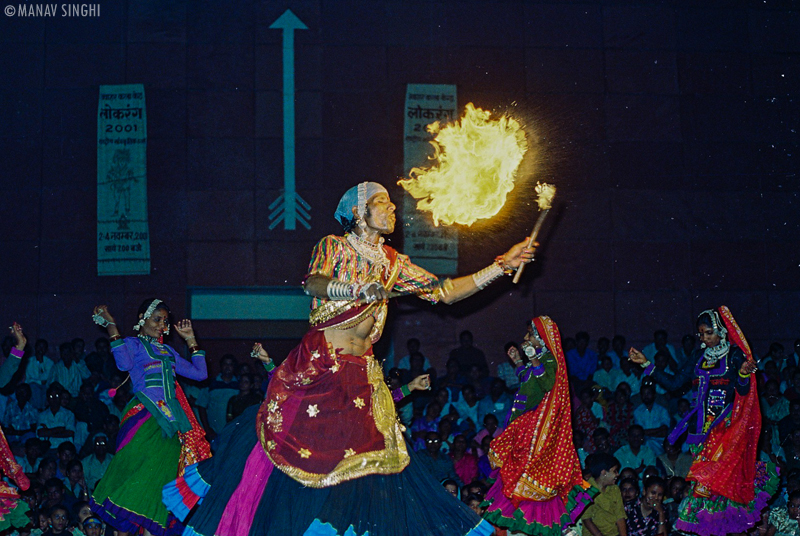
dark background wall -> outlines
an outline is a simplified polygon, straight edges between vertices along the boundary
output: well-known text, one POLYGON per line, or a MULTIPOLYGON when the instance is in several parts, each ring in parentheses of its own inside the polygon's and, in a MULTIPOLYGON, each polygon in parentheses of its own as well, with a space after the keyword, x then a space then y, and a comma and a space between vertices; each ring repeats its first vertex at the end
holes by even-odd
MULTIPOLYGON (((637 345, 649 341, 654 329, 665 326, 674 342, 693 329, 693 317, 704 308, 727 303, 760 354, 773 339, 789 344, 800 335, 800 181, 797 174, 800 79, 800 14, 794 1, 769 0, 629 2, 439 1, 129 1, 102 2, 100 18, 0 18, 0 200, 2 323, 17 319, 32 333, 56 343, 68 337, 99 335, 89 319, 92 305, 106 301, 127 328, 141 299, 156 295, 168 301, 179 316, 184 313, 187 286, 298 285, 316 239, 338 229, 331 215, 343 190, 366 177, 391 185, 402 172, 403 101, 406 83, 457 83, 459 102, 514 114, 528 126, 542 155, 537 176, 558 184, 560 204, 545 233, 539 261, 517 288, 505 280, 465 303, 450 308, 405 302, 397 304, 391 331, 399 353, 407 336, 418 334, 433 360, 455 344, 460 329, 472 328, 478 345, 495 355, 500 344, 520 334, 523 320, 535 313, 552 315, 567 336, 586 328, 594 338, 622 333, 637 345), (143 83, 146 91, 148 122, 148 181, 153 274, 141 277, 96 277, 96 119, 98 84, 143 83), (269 230, 266 207, 282 188, 281 32, 268 27, 289 7, 310 29, 296 32, 298 191, 313 207, 311 230, 269 230)), ((461 274, 478 269, 525 233, 534 219, 517 198, 495 223, 462 232, 461 274)), ((243 355, 244 341, 231 346, 243 355)), ((389 241, 402 246, 400 232, 389 241)))

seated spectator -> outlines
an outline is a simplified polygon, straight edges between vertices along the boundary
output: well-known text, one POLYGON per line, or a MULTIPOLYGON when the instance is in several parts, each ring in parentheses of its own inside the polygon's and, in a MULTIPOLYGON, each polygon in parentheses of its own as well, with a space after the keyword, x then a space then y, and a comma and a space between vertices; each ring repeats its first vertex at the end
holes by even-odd
POLYGON ((768 519, 769 527, 767 534, 774 534, 774 536, 796 536, 800 531, 798 524, 798 520, 800 517, 800 491, 795 491, 790 494, 786 507, 774 507, 770 509, 768 519))
POLYGON ((504 356, 501 362, 497 367, 497 377, 502 380, 503 380, 508 390, 512 392, 516 391, 520 387, 520 382, 516 372, 516 368, 510 358, 508 353, 511 348, 515 348, 518 355, 522 355, 516 343, 512 342, 508 342, 504 347, 504 356))
MULTIPOLYGON (((420 352, 421 344, 418 338, 409 338, 406 343, 408 353, 399 360, 396 366, 396 368, 403 370, 409 370, 411 367, 410 356, 414 353, 420 352)), ((425 356, 423 365, 423 369, 427 371, 433 367, 425 356)))
POLYGON ((620 364, 620 368, 623 374, 622 379, 630 387, 631 393, 631 397, 638 395, 641 387, 641 383, 642 367, 635 365, 628 359, 623 359, 620 364))
MULTIPOLYGON (((476 396, 480 399, 487 397, 490 393, 493 380, 484 369, 477 365, 472 365, 468 374, 468 382, 475 388, 476 396)), ((503 388, 505 391, 505 386, 503 383, 503 388)))
POLYGON ((108 407, 104 404, 95 396, 92 384, 88 382, 84 382, 81 386, 79 392, 79 402, 76 406, 74 412, 76 421, 87 423, 87 428, 91 433, 101 429, 105 418, 109 413, 108 407))
POLYGON ((25 441, 25 445, 24 446, 25 452, 24 456, 15 456, 17 463, 21 466, 24 473, 30 475, 36 472, 41 458, 44 454, 48 447, 44 446, 42 441, 34 437, 25 441))
POLYGON ((85 519, 82 524, 83 526, 83 533, 87 536, 101 536, 104 532, 104 527, 103 523, 101 519, 95 516, 90 516, 85 519))
POLYGON ((572 419, 573 421, 573 429, 578 429, 582 431, 587 439, 584 443, 583 447, 588 451, 593 452, 594 448, 592 437, 595 430, 599 424, 599 420, 595 415, 592 410, 595 394, 593 390, 587 387, 580 391, 580 402, 573 411, 572 419))
POLYGON ((764 365, 764 369, 760 375, 761 385, 763 386, 767 382, 771 380, 778 382, 779 386, 782 382, 781 372, 778 369, 777 364, 773 361, 769 361, 764 365))
POLYGON ((229 422, 243 413, 245 409, 254 405, 259 405, 263 399, 261 392, 256 387, 253 380, 253 375, 250 373, 244 373, 239 375, 239 393, 233 397, 232 396, 228 402, 226 418, 229 422))
POLYGON ((630 399, 630 387, 626 382, 622 382, 617 387, 612 401, 606 406, 604 414, 604 420, 608 427, 611 444, 615 449, 627 443, 627 430, 633 422, 634 407, 630 399))
POLYGON ((443 487, 454 497, 459 500, 459 486, 457 482, 451 479, 447 479, 442 482, 443 487))
POLYGON ((759 362, 759 369, 766 370, 766 366, 770 363, 774 363, 777 371, 779 373, 783 372, 789 364, 786 359, 784 346, 778 342, 774 342, 770 344, 768 352, 759 362))
POLYGON ((664 504, 667 515, 668 523, 668 527, 674 527, 674 523, 678 519, 679 511, 679 506, 683 499, 688 489, 686 479, 676 476, 669 479, 668 484, 668 493, 667 497, 664 501, 664 504))
POLYGON ((576 449, 581 465, 584 466, 585 460, 590 453, 584 448, 585 440, 585 435, 580 429, 573 428, 573 443, 576 449))
POLYGON ((435 397, 436 403, 437 401, 441 408, 440 414, 443 416, 452 415, 457 415, 457 412, 453 406, 451 402, 450 395, 450 391, 446 388, 436 390, 435 397))
POLYGON ((31 403, 39 411, 45 408, 46 404, 46 391, 51 370, 54 364, 53 360, 46 355, 49 348, 48 342, 44 339, 38 339, 35 345, 34 356, 26 360, 24 382, 30 386, 32 393, 31 403))
POLYGON ((49 513, 45 511, 37 505, 36 509, 32 511, 33 515, 33 521, 34 527, 31 531, 31 536, 40 536, 50 528, 50 520, 49 513))
POLYGON ((456 474, 452 460, 449 456, 440 452, 441 448, 442 440, 437 432, 428 432, 426 436, 426 449, 419 452, 419 460, 421 465, 432 474, 435 479, 439 481, 447 479, 451 479, 457 482, 460 487, 463 483, 456 474))
POLYGON ((488 395, 479 400, 478 415, 478 423, 482 423, 487 415, 494 414, 498 419, 505 418, 508 414, 513 403, 513 397, 507 393, 505 383, 500 378, 494 378, 491 382, 491 386, 488 395))
POLYGON ((107 449, 108 445, 108 438, 105 433, 99 433, 93 437, 93 453, 83 459, 83 464, 84 476, 87 487, 90 493, 94 490, 97 484, 104 474, 111 462, 113 455, 109 454, 107 449))
POLYGON ((449 455, 453 461, 454 470, 462 482, 471 482, 478 477, 478 460, 475 455, 467 451, 467 439, 462 433, 455 437, 451 451, 449 455))
POLYGON ((69 392, 72 398, 77 398, 81 384, 91 376, 90 372, 83 363, 74 361, 75 356, 73 346, 71 342, 60 344, 59 349, 60 358, 52 367, 48 379, 48 383, 58 382, 65 390, 69 392))
POLYGON ((76 501, 76 498, 69 492, 65 488, 63 481, 57 478, 51 478, 45 482, 46 498, 44 505, 46 509, 49 509, 59 505, 66 507, 68 515, 76 501))
POLYGON ((661 473, 665 474, 668 478, 677 477, 685 478, 688 474, 690 468, 693 462, 692 456, 688 453, 682 452, 680 443, 673 444, 669 442, 669 438, 664 438, 663 443, 664 454, 658 455, 656 465, 661 473))
POLYGON ((478 478, 485 481, 491 474, 492 470, 491 463, 488 457, 489 447, 490 449, 491 438, 487 435, 482 438, 479 452, 483 453, 478 458, 478 478))
POLYGON ((640 494, 639 483, 638 478, 632 478, 628 477, 626 478, 621 478, 619 482, 619 486, 624 506, 627 508, 628 504, 633 504, 638 501, 640 494))
POLYGON ((696 337, 688 334, 683 336, 680 350, 678 350, 675 360, 676 370, 681 369, 686 366, 694 366, 696 361, 694 351, 695 351, 696 337))
POLYGON ((657 454, 661 454, 663 451, 662 445, 663 439, 667 436, 671 422, 669 414, 666 408, 656 403, 656 389, 652 384, 647 383, 642 386, 640 393, 642 404, 635 409, 633 415, 633 422, 639 425, 643 428, 645 435, 645 443, 657 454))
POLYGON ((491 440, 500 435, 504 429, 499 427, 499 422, 497 418, 494 414, 490 413, 483 418, 483 428, 477 433, 473 439, 473 450, 477 450, 476 455, 481 456, 486 453, 480 446, 484 438, 487 437, 491 440))
POLYGON ((56 450, 58 462, 57 471, 55 476, 63 481, 67 479, 67 467, 70 461, 76 459, 77 455, 77 451, 75 445, 70 442, 61 443, 56 450))
POLYGON ((598 356, 593 350, 588 347, 590 339, 588 332, 583 331, 576 334, 575 340, 576 344, 575 348, 565 352, 565 357, 570 378, 577 380, 576 387, 585 386, 589 381, 597 368, 598 356))
POLYGON ((207 410, 209 424, 214 434, 219 434, 227 423, 226 415, 228 402, 231 398, 239 393, 239 380, 234 373, 237 367, 236 357, 231 354, 225 354, 220 359, 220 374, 209 384, 207 410))
POLYGON ((603 453, 595 453, 586 458, 586 469, 589 474, 588 482, 600 491, 592 503, 585 511, 582 517, 585 527, 592 535, 613 536, 626 535, 625 513, 620 488, 615 484, 620 468, 620 462, 613 456, 603 453))
POLYGON ((666 513, 662 503, 666 484, 660 477, 650 477, 644 481, 644 492, 643 497, 625 505, 627 536, 646 536, 667 535, 667 522, 666 513))
POLYGON ((677 360, 677 353, 672 345, 667 342, 668 336, 666 330, 660 329, 654 332, 654 341, 643 348, 642 353, 646 356, 648 360, 653 361, 657 352, 662 351, 666 352, 673 360, 677 360))
POLYGON ((618 480, 621 481, 627 478, 631 478, 639 481, 639 475, 633 468, 629 467, 625 467, 620 471, 618 480))
POLYGON ((458 398, 462 388, 467 382, 467 378, 461 374, 457 360, 453 358, 449 358, 446 364, 446 373, 444 376, 437 378, 436 385, 436 389, 447 388, 450 392, 450 401, 454 400, 458 398))
POLYGON ((441 409, 438 402, 434 400, 427 406, 425 415, 414 420, 411 426, 411 433, 415 451, 426 449, 425 442, 428 432, 437 432, 441 417, 440 412, 441 409))
POLYGON ((661 473, 655 465, 648 465, 642 473, 641 480, 644 481, 652 477, 657 477, 661 478, 661 473))
POLYGON ((103 337, 99 337, 94 344, 95 350, 87 355, 84 363, 91 374, 99 379, 101 384, 108 384, 110 379, 114 372, 118 371, 110 349, 110 344, 107 338, 103 337))
POLYGON ((644 430, 641 425, 633 424, 628 431, 628 444, 621 447, 613 454, 620 462, 623 467, 631 467, 637 474, 637 478, 641 475, 646 467, 656 463, 656 457, 651 448, 644 444, 644 430))
POLYGON ((39 413, 30 401, 32 393, 30 385, 22 383, 16 386, 14 397, 10 398, 6 407, 2 420, 3 430, 7 440, 11 443, 21 443, 35 437, 36 426, 38 421, 39 413))
MULTIPOLYGON (((611 342, 607 337, 600 337, 597 342, 597 353, 600 359, 608 354, 610 350, 611 342)), ((612 366, 613 364, 613 358, 612 360, 612 366)))
POLYGON ((76 459, 72 459, 67 466, 67 478, 64 483, 68 492, 72 494, 78 501, 85 501, 89 499, 89 492, 87 484, 84 477, 84 473, 82 465, 80 461, 76 459))
POLYGON ((619 368, 613 368, 613 361, 611 357, 605 354, 601 359, 601 368, 596 371, 593 376, 593 382, 603 388, 608 392, 613 393, 616 389, 619 383, 623 381, 623 374, 619 368))
POLYGON ((605 355, 609 355, 613 361, 614 368, 621 368, 622 361, 628 361, 628 354, 625 337, 621 335, 615 335, 611 342, 611 350, 605 355))
POLYGON ((610 440, 610 436, 607 429, 603 427, 598 427, 594 432, 592 436, 595 450, 593 452, 602 452, 611 455, 614 450, 610 440))
MULTIPOLYGON (((40 461, 33 480, 43 486, 44 486, 46 482, 55 477, 57 470, 57 460, 53 458, 46 458, 40 461)), ((46 496, 46 488, 45 490, 45 498, 46 496)))
POLYGON ((474 387, 469 384, 462 386, 461 395, 453 404, 459 415, 457 424, 463 429, 469 429, 469 423, 471 423, 473 432, 477 432, 477 423, 481 422, 478 417, 478 399, 474 387))
POLYGON ((67 528, 70 522, 69 507, 61 503, 47 507, 49 522, 49 526, 47 530, 41 536, 66 536, 70 534, 67 528))
POLYGON ((677 408, 677 412, 673 415, 671 419, 671 423, 670 428, 674 427, 678 423, 688 414, 691 408, 690 404, 688 400, 684 398, 678 399, 676 404, 677 408))
POLYGON ((458 365, 460 373, 465 376, 469 375, 470 370, 473 365, 477 365, 484 376, 488 376, 489 370, 485 355, 481 350, 474 346, 473 335, 470 331, 467 330, 460 332, 459 339, 460 346, 452 350, 449 355, 449 359, 454 359, 458 365))
POLYGON ((483 516, 486 510, 486 507, 482 507, 483 498, 479 496, 475 495, 469 495, 465 502, 478 516, 483 516))
POLYGON ((427 359, 423 354, 417 351, 418 352, 411 353, 409 357, 409 364, 405 367, 398 367, 401 374, 401 381, 404 385, 409 383, 415 378, 421 375, 427 374, 427 370, 431 367, 424 367, 427 359))
POLYGON ((762 422, 762 427, 768 430, 767 436, 773 448, 780 446, 780 441, 778 427, 778 423, 783 419, 789 415, 789 401, 781 395, 779 382, 775 380, 770 380, 765 383, 763 395, 761 400, 762 422))
POLYGON ((85 341, 81 338, 74 338, 71 342, 73 349, 74 362, 81 363, 85 364, 86 353, 85 348, 85 341))
POLYGON ((62 388, 58 383, 54 383, 47 390, 47 398, 48 408, 42 411, 39 415, 37 423, 37 433, 38 437, 46 439, 50 441, 51 447, 56 448, 62 443, 73 439, 75 435, 75 418, 72 412, 62 407, 61 400, 62 388))
POLYGON ((447 416, 440 419, 438 427, 438 432, 441 439, 441 446, 440 453, 447 454, 452 450, 452 446, 456 435, 453 431, 453 424, 457 417, 453 416, 447 416))

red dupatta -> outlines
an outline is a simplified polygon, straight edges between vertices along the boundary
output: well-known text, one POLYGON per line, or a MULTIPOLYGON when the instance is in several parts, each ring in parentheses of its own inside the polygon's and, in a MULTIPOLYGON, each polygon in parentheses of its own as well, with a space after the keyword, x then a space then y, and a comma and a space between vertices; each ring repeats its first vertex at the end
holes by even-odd
POLYGON ((546 394, 536 409, 529 411, 512 421, 503 433, 491 443, 490 456, 495 466, 499 467, 504 486, 503 493, 517 504, 521 500, 545 501, 557 496, 566 504, 569 492, 576 486, 584 484, 579 460, 574 446, 571 422, 571 407, 566 364, 557 325, 547 315, 533 319, 533 324, 557 362, 555 385, 546 394))
MULTIPOLYGON (((694 480, 713 494, 723 496, 740 503, 747 504, 755 498, 755 471, 758 443, 761 427, 761 419, 755 374, 751 374, 749 379, 750 387, 748 394, 743 396, 736 394, 731 415, 731 424, 724 430, 720 424, 716 427, 720 430, 712 430, 703 449, 692 466, 687 479, 694 480)), ((752 350, 727 306, 720 306, 719 311, 728 332, 728 339, 741 349, 749 361, 753 360, 752 350)))

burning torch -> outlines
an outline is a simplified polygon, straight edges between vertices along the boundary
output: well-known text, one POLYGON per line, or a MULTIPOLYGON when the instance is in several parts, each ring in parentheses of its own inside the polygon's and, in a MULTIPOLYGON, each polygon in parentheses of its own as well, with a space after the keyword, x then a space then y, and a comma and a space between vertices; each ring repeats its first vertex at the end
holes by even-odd
MULTIPOLYGON (((556 189, 554 185, 543 183, 537 183, 535 189, 538 195, 537 202, 540 213, 527 242, 527 247, 530 248, 534 244, 546 217, 552 206, 552 202, 555 195, 556 189)), ((521 263, 513 279, 513 283, 517 284, 521 277, 525 265, 521 263)))

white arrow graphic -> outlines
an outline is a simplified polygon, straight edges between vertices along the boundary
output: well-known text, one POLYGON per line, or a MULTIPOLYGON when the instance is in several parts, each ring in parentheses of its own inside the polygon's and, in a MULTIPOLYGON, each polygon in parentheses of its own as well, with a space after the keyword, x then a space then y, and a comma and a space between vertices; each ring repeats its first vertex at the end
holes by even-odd
POLYGON ((284 145, 284 193, 269 205, 270 230, 275 228, 283 220, 285 230, 295 230, 297 220, 307 229, 310 229, 310 205, 302 199, 296 191, 295 170, 295 108, 294 51, 294 31, 309 29, 292 11, 287 9, 270 27, 270 29, 281 29, 283 33, 282 37, 283 81, 283 123, 284 145))

